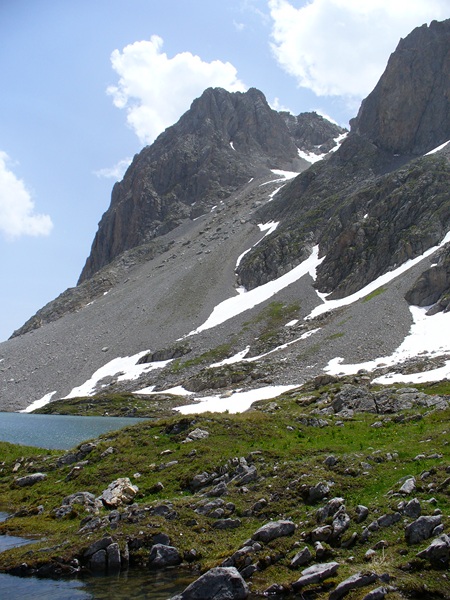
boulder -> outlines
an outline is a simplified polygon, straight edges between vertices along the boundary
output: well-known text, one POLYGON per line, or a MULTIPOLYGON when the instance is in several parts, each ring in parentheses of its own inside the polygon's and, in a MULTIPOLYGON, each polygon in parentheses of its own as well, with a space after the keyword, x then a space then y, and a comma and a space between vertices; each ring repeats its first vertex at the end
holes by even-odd
POLYGON ((422 516, 405 527, 405 537, 408 544, 411 545, 416 544, 431 537, 435 528, 442 523, 440 514, 435 516, 422 516))
POLYGON ((126 478, 120 478, 112 482, 101 494, 98 499, 103 502, 104 505, 109 508, 116 508, 124 504, 131 504, 139 489, 138 487, 132 484, 129 478, 125 477, 126 478))
POLYGON ((295 591, 308 585, 326 580, 326 579, 335 575, 340 564, 336 562, 331 562, 329 563, 322 563, 314 565, 302 571, 302 575, 296 582, 292 583, 292 587, 295 591))
POLYGON ((445 534, 432 541, 432 543, 424 550, 418 553, 417 556, 424 559, 429 560, 434 567, 442 568, 446 568, 449 566, 450 548, 450 537, 445 534))
POLYGON ((210 435, 208 431, 200 429, 201 428, 197 428, 190 432, 186 438, 183 442, 183 443, 187 443, 197 441, 199 440, 208 438, 209 436, 210 435))
POLYGON ((303 565, 306 564, 312 560, 312 555, 308 547, 306 545, 304 548, 295 555, 291 561, 290 566, 291 568, 295 568, 303 565))
POLYGON ((212 526, 213 528, 221 530, 232 529, 239 527, 241 523, 240 519, 237 519, 227 518, 225 519, 220 519, 214 522, 212 526))
POLYGON ((359 523, 363 522, 367 517, 369 512, 368 508, 362 505, 358 505, 355 510, 356 514, 356 522, 359 523))
POLYGON ((34 485, 39 482, 45 479, 47 475, 43 473, 35 473, 29 475, 17 478, 14 480, 14 484, 20 487, 25 487, 34 485))
POLYGON ((349 577, 340 583, 338 585, 333 592, 329 595, 329 600, 339 600, 350 591, 354 589, 360 588, 371 584, 377 581, 378 577, 375 573, 363 573, 359 572, 349 577))
POLYGON ((285 520, 270 522, 264 525, 255 532, 252 536, 252 540, 259 541, 266 543, 270 541, 279 537, 289 536, 293 534, 295 530, 295 525, 293 522, 285 520))
POLYGON ((191 584, 181 593, 171 598, 171 600, 210 600, 214 597, 214 600, 245 600, 249 594, 249 589, 243 578, 239 573, 235 567, 215 567, 205 573, 191 584))
POLYGON ((416 481, 414 477, 410 477, 404 482, 399 491, 402 495, 403 494, 407 495, 412 493, 416 488, 416 481))
POLYGON ((179 552, 175 547, 162 544, 154 544, 151 549, 148 561, 149 567, 154 568, 162 568, 179 565, 182 561, 182 558, 179 552))

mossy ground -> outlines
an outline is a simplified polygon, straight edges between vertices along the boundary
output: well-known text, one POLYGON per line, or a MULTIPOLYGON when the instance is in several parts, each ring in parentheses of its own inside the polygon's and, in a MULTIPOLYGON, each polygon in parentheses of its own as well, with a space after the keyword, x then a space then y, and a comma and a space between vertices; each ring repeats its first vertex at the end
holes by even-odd
MULTIPOLYGON (((0 525, 0 533, 32 535, 40 540, 31 547, 22 547, 0 554, 0 569, 5 570, 24 562, 37 565, 57 559, 68 560, 102 535, 111 535, 123 546, 126 540, 140 538, 143 547, 132 557, 135 562, 145 562, 153 534, 164 531, 181 551, 196 549, 202 570, 219 564, 234 552, 263 524, 270 520, 290 518, 299 526, 292 537, 278 539, 266 544, 254 560, 269 560, 270 566, 254 574, 251 580, 252 590, 263 590, 273 583, 290 584, 301 574, 288 566, 297 550, 309 542, 306 534, 317 526, 315 512, 326 500, 312 506, 304 502, 303 488, 325 480, 331 487, 329 497, 342 496, 352 521, 347 537, 363 528, 381 515, 395 511, 403 498, 397 494, 403 477, 416 476, 417 488, 413 494, 421 501, 423 514, 431 514, 439 508, 448 533, 450 506, 450 486, 444 482, 449 478, 450 452, 450 410, 434 412, 403 421, 385 420, 382 427, 372 427, 379 415, 359 414, 339 425, 335 417, 326 417, 331 425, 320 428, 301 424, 315 406, 315 395, 294 391, 275 400, 256 403, 256 409, 242 414, 207 414, 150 421, 99 437, 86 465, 72 478, 66 478, 73 465, 57 467, 56 458, 60 453, 0 444, 3 463, 0 469, 0 506, 25 516, 17 516, 0 525), (78 534, 80 522, 86 515, 82 509, 74 509, 68 517, 56 519, 53 512, 66 496, 77 491, 89 491, 97 496, 117 477, 128 477, 140 488, 135 502, 148 509, 162 503, 171 503, 178 516, 170 520, 148 513, 135 525, 121 521, 117 529, 107 527, 89 534, 78 534), (258 479, 242 488, 229 483, 229 494, 223 498, 236 506, 232 517, 242 521, 236 529, 220 531, 212 527, 214 520, 194 512, 195 505, 204 498, 192 492, 189 484, 197 473, 217 472, 233 457, 247 457, 257 467, 258 479), (47 479, 31 487, 19 488, 13 485, 14 478, 35 471, 47 472, 47 479), (209 438, 184 444, 187 433, 198 427, 209 432, 209 438), (355 509, 359 503, 370 508, 366 523, 356 524, 355 509), (253 504, 262 498, 267 499, 267 506, 258 512, 252 511, 253 504), (331 453, 337 458, 337 464, 330 468, 323 463, 331 453), (175 422, 182 422, 184 431, 175 435, 170 432, 175 422), (109 447, 115 448, 113 454, 101 455, 109 447), (165 487, 156 493, 155 486, 159 481, 165 487), (43 507, 43 514, 36 514, 38 505, 43 507), (417 460, 419 454, 432 457, 417 460)), ((448 572, 435 570, 416 558, 416 553, 428 545, 430 541, 411 547, 405 543, 403 519, 393 526, 373 532, 368 543, 357 543, 350 549, 330 548, 327 560, 337 560, 341 565, 336 583, 354 572, 368 569, 391 575, 393 584, 407 594, 426 589, 445 598, 449 597, 448 572), (387 547, 378 551, 370 564, 365 561, 364 553, 383 539, 387 547)), ((363 592, 355 592, 347 598, 362 598, 363 592)), ((324 591, 317 598, 327 597, 324 591)))

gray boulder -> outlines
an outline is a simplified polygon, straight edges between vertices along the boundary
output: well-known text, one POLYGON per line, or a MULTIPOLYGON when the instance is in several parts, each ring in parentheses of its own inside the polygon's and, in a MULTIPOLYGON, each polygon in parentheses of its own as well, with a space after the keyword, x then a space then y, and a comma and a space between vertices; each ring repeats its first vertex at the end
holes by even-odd
POLYGON ((295 555, 291 561, 290 566, 291 568, 295 568, 306 564, 312 560, 312 555, 308 547, 306 545, 304 548, 295 555))
POLYGON ((424 559, 429 560, 432 565, 436 567, 445 568, 449 566, 450 550, 450 537, 445 534, 432 541, 432 543, 424 550, 418 553, 417 556, 424 559))
POLYGON ((348 593, 349 591, 369 585, 377 581, 378 577, 375 573, 357 573, 347 578, 341 582, 329 596, 329 600, 338 600, 348 593))
POLYGON ((279 537, 289 536, 293 534, 295 530, 295 525, 292 521, 282 520, 267 523, 257 530, 252 536, 252 540, 259 541, 266 543, 270 541, 279 537))
POLYGON ((296 582, 292 583, 292 587, 295 591, 308 585, 326 580, 326 579, 335 575, 340 564, 336 562, 331 562, 329 563, 323 563, 314 565, 302 571, 302 575, 296 582))
POLYGON ((247 585, 242 577, 235 567, 216 567, 208 571, 188 586, 182 593, 175 596, 169 600, 245 600, 249 594, 249 590, 247 585))
POLYGON ((182 557, 178 551, 175 547, 162 544, 156 544, 151 548, 148 563, 151 568, 162 568, 179 565, 182 561, 182 557))
POLYGON ((20 487, 24 487, 31 486, 45 479, 47 475, 43 473, 36 473, 18 478, 15 479, 14 484, 20 487))
POLYGON ((416 544, 431 537, 435 528, 436 527, 441 524, 441 518, 440 514, 435 516, 422 516, 405 527, 405 538, 408 544, 411 545, 416 544))

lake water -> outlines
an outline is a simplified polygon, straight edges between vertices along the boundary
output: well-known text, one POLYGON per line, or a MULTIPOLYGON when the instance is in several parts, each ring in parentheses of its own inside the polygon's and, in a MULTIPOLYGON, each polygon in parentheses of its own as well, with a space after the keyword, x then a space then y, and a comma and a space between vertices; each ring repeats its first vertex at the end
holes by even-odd
MULTIPOLYGON (((105 577, 89 577, 71 580, 51 580, 32 577, 22 578, 0 573, 0 597, 10 600, 88 600, 127 600, 131 598, 138 600, 166 600, 181 591, 194 579, 179 571, 171 570, 161 573, 154 573, 144 569, 131 569, 117 576, 105 577)), ((135 424, 146 419, 111 417, 85 417, 54 415, 36 415, 24 413, 10 413, 0 412, 0 440, 15 443, 52 449, 69 449, 86 440, 94 438, 101 434, 135 424)), ((0 553, 15 546, 34 543, 26 538, 7 536, 0 536, 0 553)), ((0 511, 0 521, 5 520, 9 513, 0 511)))
POLYGON ((119 417, 85 417, 61 415, 39 415, 24 413, 0 412, 0 441, 6 441, 12 443, 51 449, 70 449, 82 442, 99 436, 103 433, 120 429, 127 426, 135 424, 146 419, 119 417))

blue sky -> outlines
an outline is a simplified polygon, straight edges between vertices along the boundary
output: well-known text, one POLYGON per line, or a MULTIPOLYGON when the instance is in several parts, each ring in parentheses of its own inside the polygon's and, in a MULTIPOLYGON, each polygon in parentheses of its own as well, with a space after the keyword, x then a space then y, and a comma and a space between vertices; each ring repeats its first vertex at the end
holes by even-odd
POLYGON ((271 106, 297 113, 316 110, 344 125, 355 115, 361 100, 374 87, 399 39, 423 23, 450 17, 449 0, 308 0, 96 0, 0 0, 0 71, 3 83, 0 98, 0 341, 5 339, 41 307, 67 288, 75 285, 89 251, 100 217, 108 207, 112 185, 133 155, 179 118, 206 86, 221 86, 233 91, 256 87, 264 92, 271 106))

